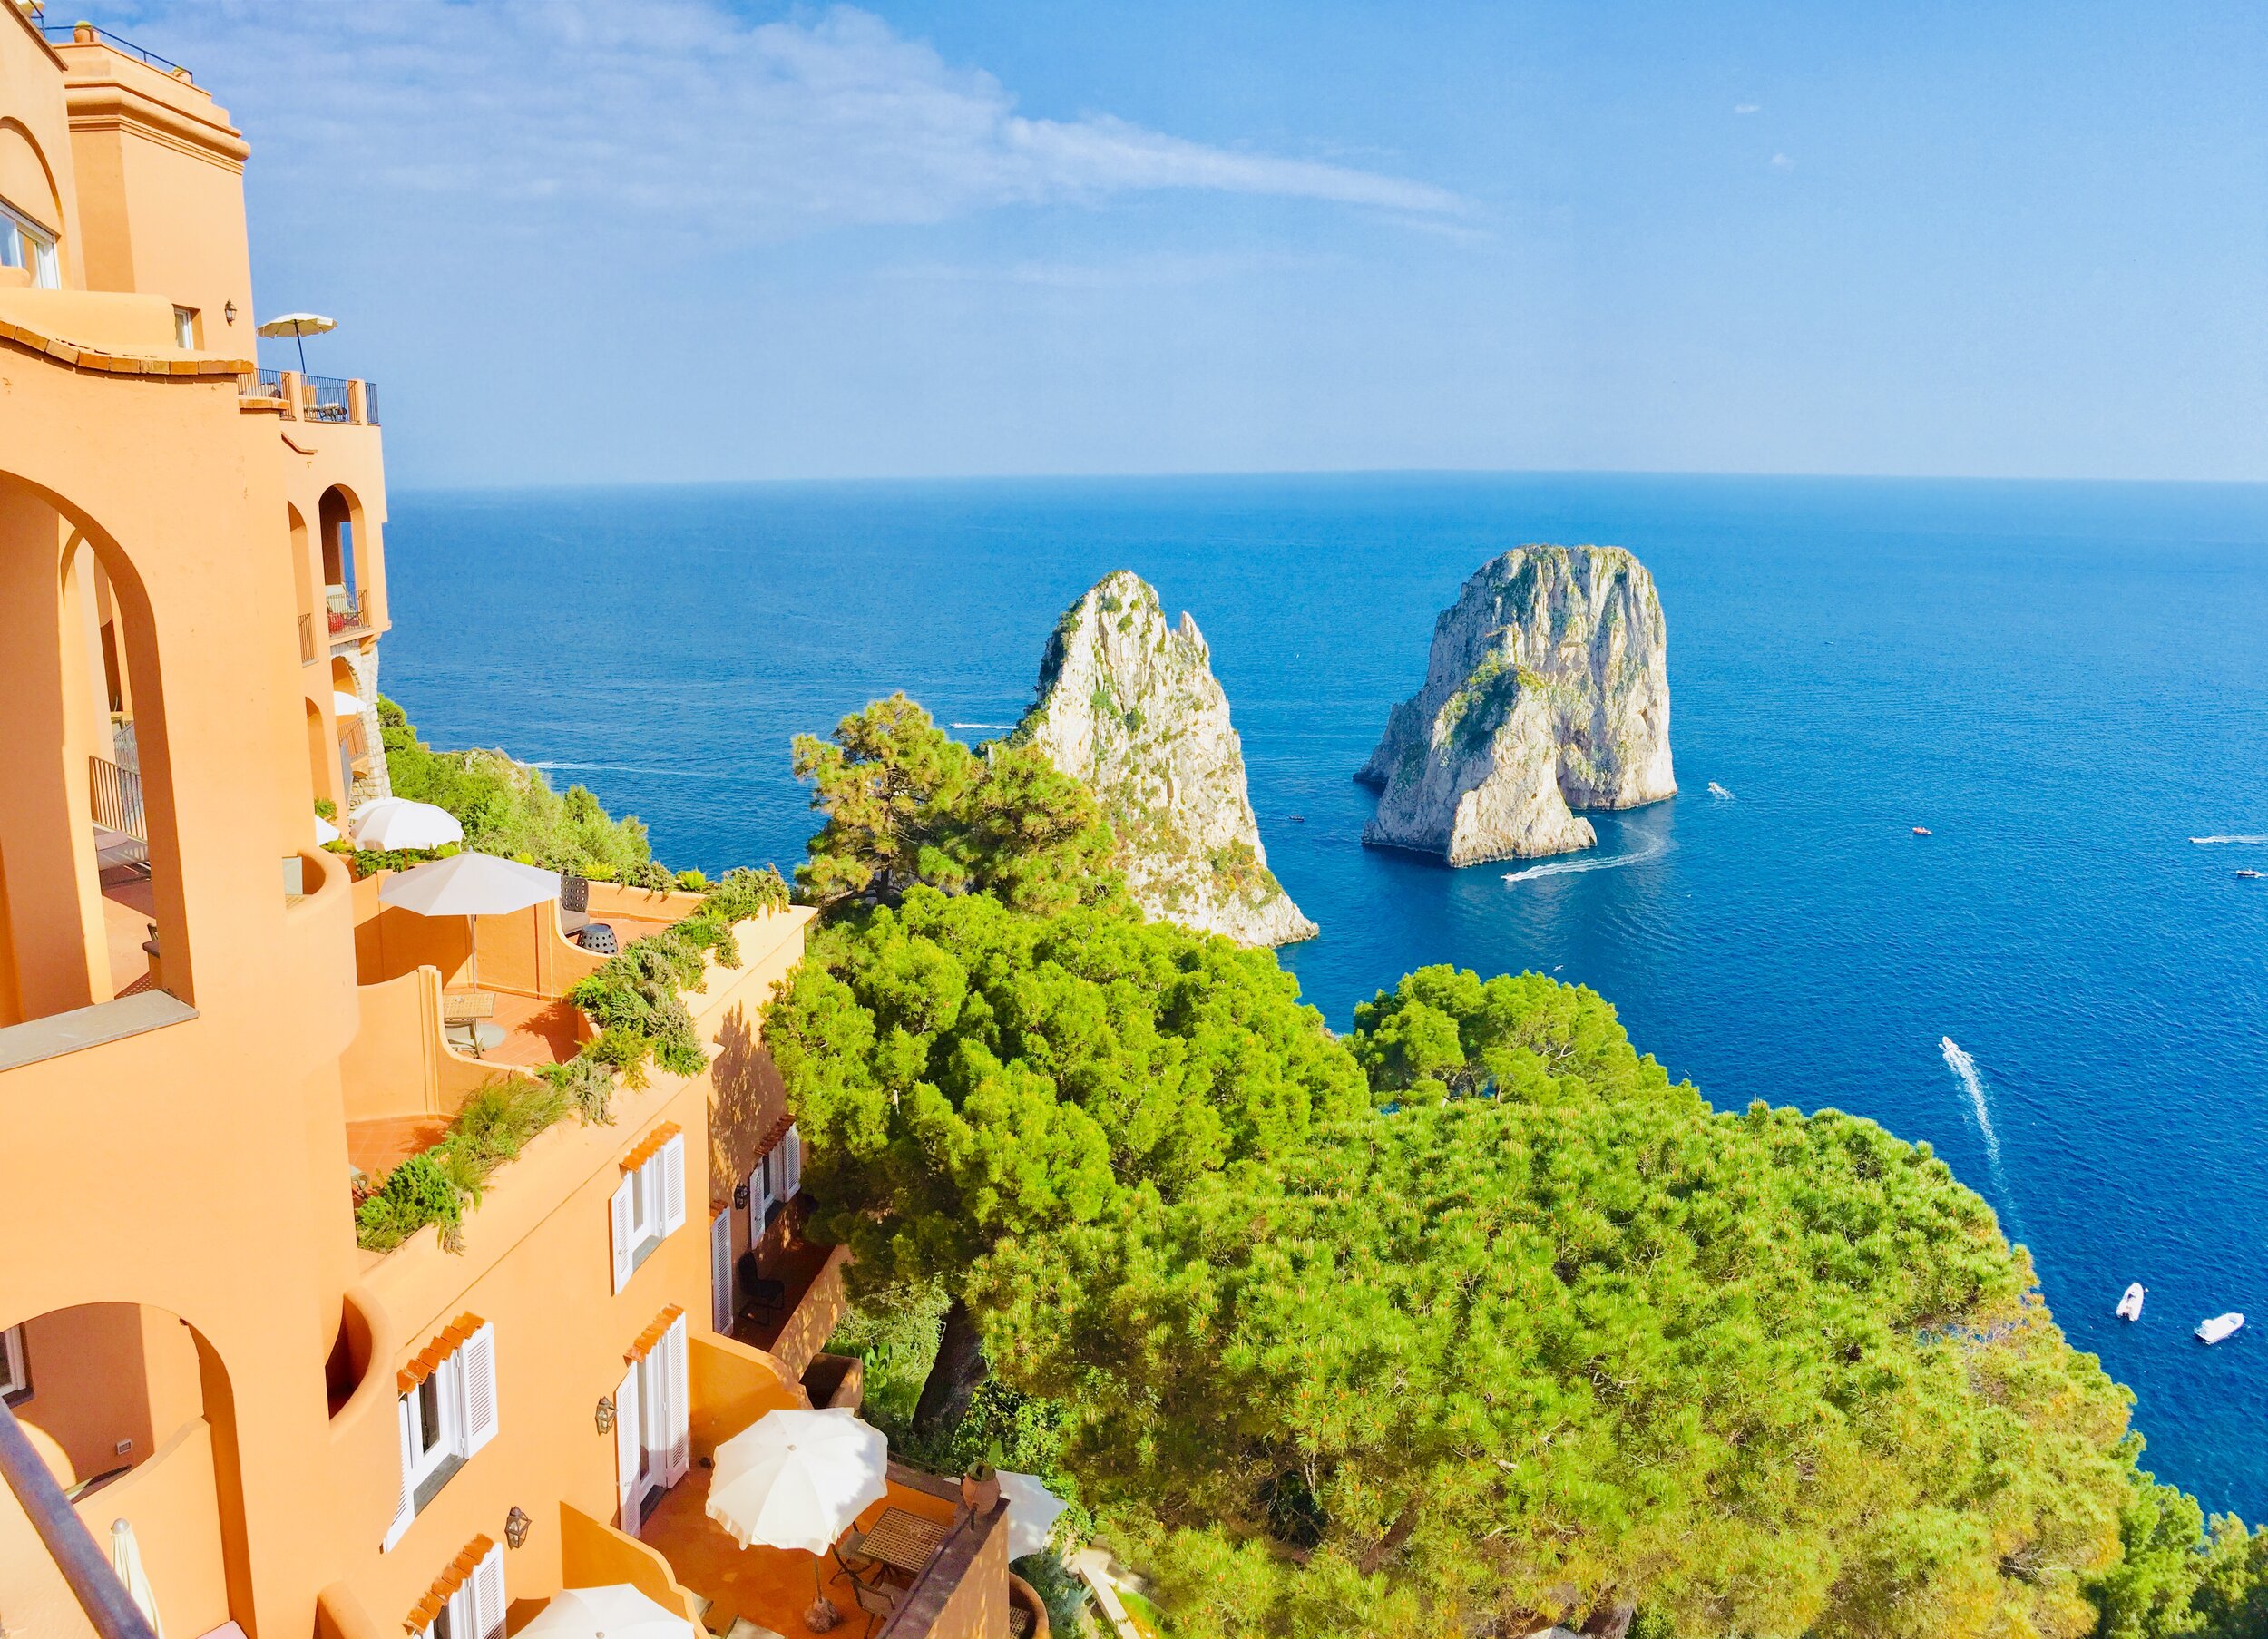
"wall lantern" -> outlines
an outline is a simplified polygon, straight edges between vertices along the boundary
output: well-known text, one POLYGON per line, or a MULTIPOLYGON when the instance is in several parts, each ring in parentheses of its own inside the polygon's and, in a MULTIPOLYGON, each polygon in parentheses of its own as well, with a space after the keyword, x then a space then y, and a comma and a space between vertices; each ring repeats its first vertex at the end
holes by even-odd
POLYGON ((236 304, 231 299, 224 306, 224 317, 227 323, 232 326, 236 320, 237 313, 236 304))
POLYGON ((530 1517, 522 1508, 515 1505, 509 1510, 503 1534, 508 1546, 515 1550, 524 1546, 532 1522, 530 1517))
POLYGON ((616 1422, 616 1408, 611 1397, 601 1396, 597 1404, 595 1418, 597 1430, 601 1436, 613 1432, 616 1422))
POLYGON ((745 1210, 748 1204, 750 1191, 745 1179, 735 1189, 732 1199, 733 1208, 745 1210))

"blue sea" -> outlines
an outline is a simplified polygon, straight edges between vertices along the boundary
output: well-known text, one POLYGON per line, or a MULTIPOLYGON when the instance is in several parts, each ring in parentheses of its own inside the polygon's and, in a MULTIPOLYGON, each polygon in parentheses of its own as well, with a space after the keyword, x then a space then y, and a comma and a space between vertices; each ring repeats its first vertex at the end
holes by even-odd
POLYGON ((1357 1002, 1422 963, 1546 971, 1605 993, 1640 1047, 1725 1108, 1755 1100, 1856 1111, 1937 1148, 2032 1250, 2048 1301, 2072 1338, 2135 1390, 2149 1467, 2217 1508, 2268 1519, 2268 883, 2233 874, 2268 857, 2268 488, 1672 477, 1412 475, 702 487, 399 495, 386 540, 395 620, 382 681, 436 745, 501 745, 644 818, 670 864, 795 863, 813 824, 787 744, 898 688, 974 741, 1017 719, 1056 615, 1102 572, 1131 567, 1200 622, 1236 715, 1271 864, 1324 934, 1285 953, 1309 999, 1342 1028, 1357 1002), (1653 570, 1667 617, 1678 798, 1597 821, 1597 850, 1548 863, 1449 869, 1359 844, 1373 797, 1352 781, 1394 702, 1421 683, 1433 615, 1488 556, 1533 541, 1625 544, 1653 570), (2211 1350, 2189 1337, 2199 1318, 2234 1308, 2254 1326, 2211 1350), (2151 1293, 2139 1325, 2111 1316, 2132 1280, 2151 1293), (1973 1062, 1973 1082, 1940 1047, 1947 1037, 1973 1062))

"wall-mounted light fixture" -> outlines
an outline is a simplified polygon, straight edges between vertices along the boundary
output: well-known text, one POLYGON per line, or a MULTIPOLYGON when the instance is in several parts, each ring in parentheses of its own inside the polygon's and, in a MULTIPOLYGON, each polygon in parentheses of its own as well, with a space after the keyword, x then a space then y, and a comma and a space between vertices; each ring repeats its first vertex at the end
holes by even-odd
POLYGON ((516 1504, 509 1511, 505 1524, 504 1534, 507 1546, 515 1550, 523 1546, 526 1540, 532 1522, 530 1517, 516 1504))
POLYGON ((732 1199, 733 1208, 746 1210, 749 1198, 749 1188, 745 1179, 735 1189, 732 1199))
POLYGON ((612 1433, 616 1423, 616 1408, 611 1397, 601 1396, 597 1404, 595 1417, 597 1431, 601 1435, 612 1433))
POLYGON ((224 317, 227 323, 232 326, 236 320, 237 313, 236 304, 231 300, 225 304, 224 310, 224 317))

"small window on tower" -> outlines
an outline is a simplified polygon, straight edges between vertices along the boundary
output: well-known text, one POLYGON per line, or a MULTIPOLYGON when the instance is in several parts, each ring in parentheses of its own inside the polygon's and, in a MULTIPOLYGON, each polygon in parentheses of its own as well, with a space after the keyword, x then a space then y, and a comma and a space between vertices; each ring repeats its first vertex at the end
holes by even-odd
POLYGON ((200 345, 200 315, 198 309, 178 306, 173 308, 177 346, 184 350, 195 350, 200 345))

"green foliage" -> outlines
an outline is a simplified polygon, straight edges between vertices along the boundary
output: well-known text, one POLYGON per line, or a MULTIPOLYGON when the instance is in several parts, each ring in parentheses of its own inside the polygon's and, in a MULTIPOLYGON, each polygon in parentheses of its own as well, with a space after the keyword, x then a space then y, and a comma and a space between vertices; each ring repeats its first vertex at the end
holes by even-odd
POLYGON ((436 752, 420 740, 399 705, 382 696, 376 705, 392 790, 396 796, 436 805, 453 814, 463 826, 467 848, 506 857, 523 857, 547 869, 574 871, 587 877, 652 888, 671 886, 672 875, 654 861, 643 824, 632 815, 614 820, 588 789, 578 785, 555 793, 542 771, 514 761, 499 750, 436 752))
POLYGON ((807 845, 810 859, 796 874, 807 900, 826 908, 859 903, 894 905, 917 883, 952 893, 990 893, 1014 908, 1040 912, 1124 902, 1113 839, 1090 792, 1031 747, 995 745, 981 757, 935 727, 926 711, 899 693, 842 719, 828 739, 799 735, 794 742, 793 772, 814 784, 812 805, 827 821, 807 845))
MULTIPOLYGON (((2119 1518, 2122 1556, 2088 1590, 2099 1615, 2096 1634, 2102 1639, 2268 1639, 2268 1534, 2252 1534, 2234 1517, 2215 1517, 2208 1526, 2195 1499, 2137 1470, 2130 1476, 2130 1495, 2119 1518)), ((2140 1453, 2139 1437, 2129 1437, 2135 1455, 2140 1453)))
POLYGON ((440 1142, 396 1166, 357 1208, 357 1244, 368 1251, 388 1251, 427 1224, 439 1225, 445 1247, 457 1251, 464 1211, 477 1204, 494 1168, 517 1157, 528 1141, 582 1103, 565 1089, 549 1080, 531 1082, 516 1077, 494 1078, 467 1097, 440 1142))
POLYGON ((1326 1127, 1303 1146, 1194 1177, 1178 1195, 1122 1190, 1092 1219, 1001 1240, 975 1282, 997 1376, 1066 1409, 1066 1456, 1121 1545, 1156 1575, 1182 1634, 1520 1632, 1637 1605, 1654 1632, 1880 1635, 2083 1634, 2096 1620, 2087 1592, 2116 1564, 2134 1474, 2126 1393, 2063 1341, 1987 1206, 1929 1153, 1838 1111, 1717 1113, 1634 1051, 1598 998, 1532 978, 1490 983, 1437 968, 1371 1004, 1356 1044, 1384 1101, 1495 1091, 1326 1127))
POLYGON ((1366 1100, 1360 1072, 1271 954, 1091 909, 1045 918, 1015 913, 987 894, 953 898, 917 885, 897 911, 876 910, 822 928, 767 1010, 765 1034, 807 1144, 806 1177, 824 1207, 814 1231, 854 1248, 853 1279, 867 1290, 901 1282, 963 1283, 971 1263, 997 1239, 1097 1219, 1117 1195, 1143 1185, 1174 1197, 1206 1173, 1297 1145, 1317 1122, 1360 1109, 1366 1100))
POLYGON ((894 1449, 906 1449, 915 1405, 938 1349, 947 1297, 940 1287, 914 1284, 889 1293, 885 1301, 862 1301, 848 1310, 828 1340, 828 1351, 855 1356, 864 1363, 864 1398, 859 1415, 889 1436, 894 1449))
POLYGON ((1563 985, 1535 972, 1480 980, 1475 971, 1440 965, 1419 970, 1355 1010, 1355 1029, 1348 1041, 1380 1104, 1420 1105, 1481 1094, 1540 1104, 1597 1098, 1652 1099, 1671 1094, 1667 1074, 1650 1057, 1635 1054, 1611 1005, 1589 988, 1563 985))
POLYGON ((356 1208, 357 1244, 365 1250, 384 1252, 400 1244, 418 1229, 429 1224, 441 1225, 445 1240, 461 1224, 464 1208, 463 1195, 429 1151, 413 1155, 387 1173, 376 1189, 356 1208))
POLYGON ((614 1068, 587 1050, 564 1062, 539 1066, 536 1072, 558 1089, 585 1125, 613 1125, 611 1102, 615 1086, 614 1068))
POLYGON ((337 815, 337 804, 327 797, 318 797, 314 800, 314 809, 317 815, 327 821, 335 821, 337 815))

